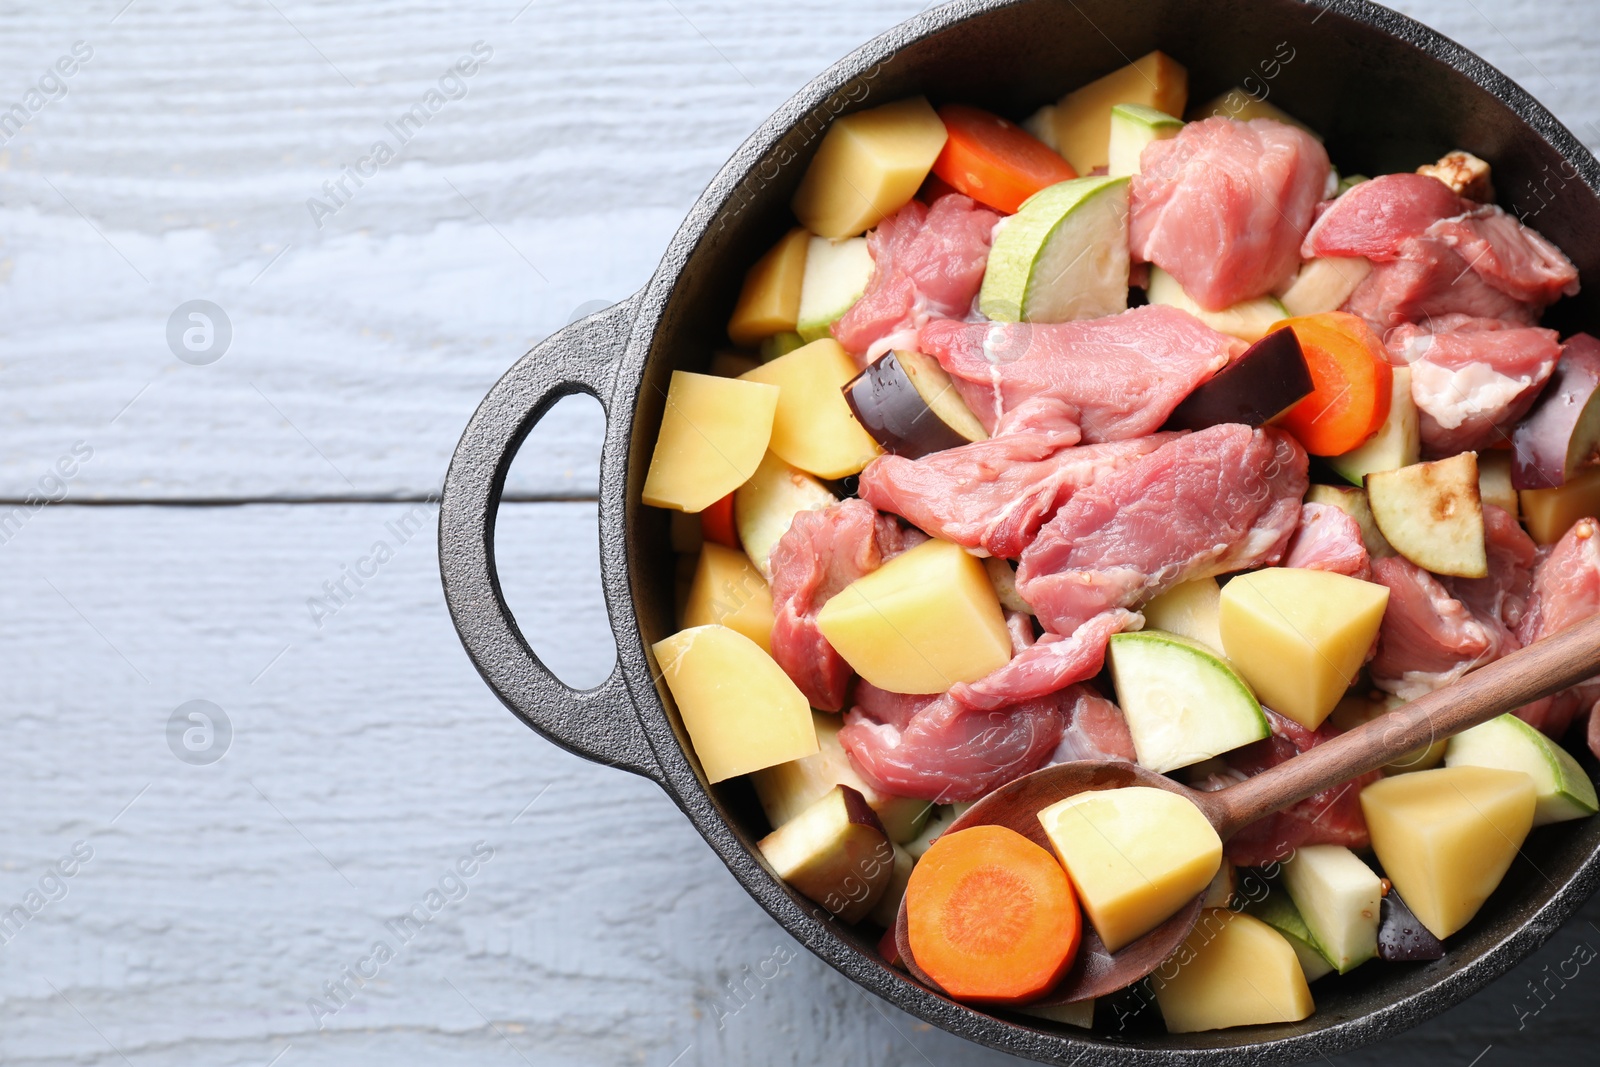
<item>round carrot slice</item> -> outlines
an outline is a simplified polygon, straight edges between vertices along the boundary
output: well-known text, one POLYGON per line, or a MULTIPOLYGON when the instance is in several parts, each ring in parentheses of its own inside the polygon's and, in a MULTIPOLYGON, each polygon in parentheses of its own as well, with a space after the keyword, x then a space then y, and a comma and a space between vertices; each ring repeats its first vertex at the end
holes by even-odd
POLYGON ((1012 122, 984 110, 952 103, 937 110, 948 134, 945 145, 933 166, 933 173, 960 192, 1005 214, 1014 214, 1025 200, 1045 187, 1077 177, 1076 171, 1062 156, 1012 122))
POLYGON ((907 934, 914 961, 952 997, 963 1000, 1020 1003, 1041 996, 1061 979, 1077 954, 1081 933, 1081 919, 1076 896, 1064 869, 1050 853, 1017 832, 1001 826, 981 825, 941 836, 914 867, 907 890, 907 934))
POLYGON ((1382 342, 1360 318, 1340 311, 1288 319, 1278 325, 1292 328, 1301 346, 1314 386, 1313 392, 1282 416, 1281 425, 1298 439, 1310 454, 1322 456, 1337 456, 1357 448, 1381 428, 1389 414, 1394 374, 1382 342))

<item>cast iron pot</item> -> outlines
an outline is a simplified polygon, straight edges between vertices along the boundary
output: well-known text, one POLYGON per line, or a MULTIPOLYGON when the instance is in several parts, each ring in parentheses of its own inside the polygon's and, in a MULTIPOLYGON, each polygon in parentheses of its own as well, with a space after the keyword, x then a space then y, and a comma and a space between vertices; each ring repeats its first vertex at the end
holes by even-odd
POLYGON ((812 81, 763 124, 717 175, 678 230, 651 282, 636 296, 558 332, 523 357, 492 389, 467 426, 447 474, 440 514, 440 557, 445 594, 462 642, 491 688, 531 728, 574 753, 648 777, 672 797, 749 893, 792 935, 854 982, 933 1024, 999 1050, 1059 1064, 1270 1064, 1351 1048, 1401 1031, 1463 1000, 1532 952, 1590 895, 1600 877, 1600 819, 1542 828, 1474 923, 1451 940, 1447 958, 1427 965, 1372 965, 1317 986, 1318 1012, 1301 1023, 1169 1036, 1134 994, 1102 1007, 1096 1034, 953 1003, 882 963, 875 950, 876 930, 844 927, 772 875, 754 845, 768 828, 748 786, 739 781, 707 786, 647 648, 674 630, 674 572, 665 513, 638 503, 672 369, 701 370, 719 345, 745 269, 792 224, 787 205, 823 130, 835 115, 914 94, 981 105, 1015 118, 1152 49, 1163 49, 1189 67, 1194 102, 1241 83, 1324 133, 1332 157, 1348 174, 1406 170, 1460 146, 1492 162, 1501 202, 1564 247, 1591 287, 1556 311, 1563 332, 1600 322, 1600 167, 1574 136, 1519 87, 1473 54, 1417 23, 1365 0, 961 0, 924 13, 857 50, 812 81), (528 431, 558 399, 581 391, 599 399, 608 417, 600 473, 599 531, 604 590, 618 651, 617 668, 598 688, 577 692, 560 683, 532 652, 502 596, 494 556, 495 519, 507 468, 528 431))

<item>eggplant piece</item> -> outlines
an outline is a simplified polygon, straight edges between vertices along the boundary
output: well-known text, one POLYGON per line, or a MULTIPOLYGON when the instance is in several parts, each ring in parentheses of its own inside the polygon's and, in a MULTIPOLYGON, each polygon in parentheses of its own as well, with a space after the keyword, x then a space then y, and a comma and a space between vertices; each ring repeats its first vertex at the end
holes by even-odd
POLYGON ((1286 327, 1267 334, 1194 391, 1179 404, 1167 421, 1165 429, 1198 430, 1221 424, 1233 423, 1256 427, 1264 425, 1313 392, 1314 384, 1299 342, 1292 329, 1286 327))
POLYGON ((1398 892, 1391 887, 1389 893, 1381 899, 1378 938, 1378 957, 1386 961, 1397 962, 1431 961, 1442 958, 1446 952, 1443 943, 1424 926, 1399 896, 1398 892))
POLYGON ((861 794, 850 786, 839 785, 761 840, 757 846, 776 874, 793 888, 848 924, 867 918, 891 882, 897 857, 879 818, 861 794))
POLYGON ((844 386, 845 397, 857 420, 885 451, 911 459, 988 438, 981 423, 963 401, 949 377, 932 357, 915 351, 888 352, 844 386))
POLYGON ((1583 468, 1600 461, 1600 341, 1587 334, 1577 334, 1566 342, 1548 385, 1526 417, 1513 430, 1512 486, 1517 489, 1548 489, 1563 485, 1583 468))

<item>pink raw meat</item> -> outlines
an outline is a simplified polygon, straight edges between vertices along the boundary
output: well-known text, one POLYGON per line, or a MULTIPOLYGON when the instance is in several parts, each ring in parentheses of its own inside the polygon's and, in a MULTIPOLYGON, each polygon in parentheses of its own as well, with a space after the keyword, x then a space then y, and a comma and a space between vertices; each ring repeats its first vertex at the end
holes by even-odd
POLYGON ((1473 668, 1498 658, 1505 650, 1498 634, 1481 622, 1431 574, 1400 556, 1373 560, 1371 580, 1391 590, 1379 634, 1377 654, 1371 664, 1373 684, 1408 701, 1456 680, 1473 668))
POLYGON ((1186 124, 1175 138, 1155 141, 1145 147, 1131 185, 1130 249, 1135 260, 1153 263, 1172 275, 1201 307, 1216 311, 1272 291, 1300 267, 1299 248, 1312 224, 1314 211, 1326 192, 1330 168, 1328 155, 1320 142, 1301 129, 1264 118, 1245 122, 1216 117, 1186 124))
MULTIPOLYGON (((773 657, 818 710, 841 710, 853 671, 818 631, 815 618, 827 600, 855 580, 876 569, 886 559, 909 547, 907 534, 891 516, 881 516, 865 501, 851 499, 821 510, 800 512, 771 552, 774 617, 772 636, 773 657)), ((920 534, 911 534, 912 544, 923 539, 920 534)))
MULTIPOLYGON (((1288 859, 1298 847, 1317 844, 1336 844, 1359 850, 1371 843, 1358 798, 1362 788, 1381 777, 1380 773, 1372 772, 1321 792, 1245 827, 1226 842, 1226 857, 1238 866, 1263 866, 1288 859)), ((1329 722, 1314 732, 1268 709, 1266 713, 1272 728, 1272 736, 1224 755, 1225 763, 1248 778, 1338 735, 1340 731, 1329 722)))
MULTIPOLYGON (((1531 599, 1516 631, 1524 646, 1556 633, 1600 612, 1600 535, 1600 523, 1593 517, 1578 520, 1534 569, 1531 599)), ((1551 737, 1561 738, 1576 717, 1591 713, 1600 695, 1600 678, 1592 679, 1557 694, 1548 700, 1519 710, 1518 715, 1551 737)), ((1600 756, 1595 744, 1600 732, 1591 718, 1588 735, 1592 749, 1600 756)))
POLYGON ((1180 582, 1278 562, 1300 519, 1300 501, 1308 486, 1306 453, 1291 436, 1272 428, 1256 430, 1233 424, 1211 427, 1175 440, 1071 497, 1022 555, 1016 578, 1019 593, 1035 610, 1046 630, 1071 634, 1080 624, 1109 609, 1133 607, 1180 582))
POLYGON ((1521 641, 1515 636, 1529 606, 1533 590, 1533 570, 1539 550, 1513 515, 1498 506, 1485 504, 1483 510, 1489 576, 1478 579, 1447 577, 1441 580, 1451 596, 1465 606, 1491 634, 1502 655, 1521 647, 1521 641))
MULTIPOLYGON (((1008 664, 975 683, 957 685, 941 697, 899 697, 868 689, 866 702, 858 683, 857 705, 849 711, 839 739, 864 779, 888 793, 944 802, 973 799, 1041 765, 1058 746, 1079 701, 1075 684, 1099 673, 1110 634, 1142 624, 1140 617, 1126 612, 1111 612, 1090 622, 1069 638, 1048 635, 1018 652, 1008 664)), ((1082 729, 1105 741, 1113 730, 1098 709, 1091 709, 1082 729)))
POLYGON ((833 336, 864 366, 891 348, 915 348, 917 330, 931 318, 963 318, 969 315, 982 282, 998 214, 958 193, 938 197, 929 208, 915 200, 884 220, 866 239, 876 268, 864 294, 832 328, 833 336))
POLYGON ((1015 558, 1031 543, 1040 526, 1074 493, 1177 436, 1171 433, 1073 448, 1059 436, 1035 432, 1018 432, 912 459, 886 454, 873 461, 860 475, 858 495, 880 510, 897 514, 934 536, 999 557, 1015 558))
POLYGON ((1060 324, 970 324, 948 321, 932 321, 920 331, 920 350, 935 357, 952 377, 963 398, 993 436, 1033 429, 1061 436, 1066 444, 1095 443, 1141 437, 1158 430, 1179 402, 1247 347, 1244 342, 1213 331, 1184 310, 1152 304, 1108 317, 1060 324))
POLYGON ((1081 760, 1114 760, 1132 763, 1137 759, 1130 729, 1119 707, 1086 685, 1078 685, 1069 690, 1075 701, 1068 715, 1068 722, 1058 746, 1046 763, 1053 764, 1081 760))
POLYGON ((1370 577, 1370 559, 1363 542, 1360 525, 1354 518, 1337 507, 1316 503, 1306 503, 1302 505, 1299 526, 1289 544, 1282 566, 1327 571, 1365 580, 1370 577))
POLYGON ((1446 315, 1423 325, 1403 325, 1391 331, 1385 340, 1392 357, 1411 366, 1411 394, 1419 410, 1422 441, 1429 456, 1450 456, 1462 451, 1483 449, 1502 440, 1509 442, 1511 427, 1531 407, 1551 374, 1561 353, 1559 336, 1554 330, 1516 326, 1501 319, 1446 315))
POLYGON ((1484 205, 1459 197, 1435 178, 1413 174, 1385 175, 1352 188, 1324 211, 1308 235, 1301 252, 1305 257, 1364 256, 1374 261, 1374 268, 1344 306, 1382 332, 1399 325, 1452 314, 1501 319, 1526 326, 1535 323, 1546 305, 1578 291, 1577 269, 1553 244, 1494 205, 1484 205))

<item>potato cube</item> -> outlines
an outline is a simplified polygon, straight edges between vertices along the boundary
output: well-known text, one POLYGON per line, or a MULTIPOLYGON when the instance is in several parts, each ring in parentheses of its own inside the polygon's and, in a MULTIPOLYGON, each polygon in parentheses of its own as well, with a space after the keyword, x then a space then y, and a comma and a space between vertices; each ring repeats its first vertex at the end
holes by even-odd
POLYGON ((1010 661, 1012 647, 997 597, 980 560, 950 542, 930 540, 889 561, 876 571, 858 579, 828 601, 816 619, 820 632, 848 664, 870 683, 889 692, 908 694, 939 694, 958 683, 975 681, 1010 661))
POLYGON ((1298 1021, 1312 1015, 1314 1003, 1299 960, 1289 942, 1271 926, 1250 915, 1223 910, 1205 912, 1179 951, 1156 970, 1150 980, 1169 1033, 1189 1033, 1240 1026, 1298 1021))
POLYGON ((1363 789, 1360 800, 1375 852, 1385 872, 1419 921, 1438 938, 1446 938, 1466 925, 1499 884, 1533 825, 1537 797, 1533 779, 1524 772, 1460 765, 1385 778, 1363 789))
POLYGON ((948 138, 943 123, 924 97, 920 96, 839 117, 826 133, 793 199, 792 206, 799 221, 813 233, 833 240, 859 235, 910 201, 926 178, 948 138))
POLYGON ((770 654, 771 631, 774 623, 774 610, 769 586, 743 552, 707 541, 702 546, 684 611, 683 626, 687 628, 716 624, 731 628, 749 638, 770 654))
POLYGON ((1199 809, 1178 794, 1162 789, 1138 786, 1080 793, 1042 809, 1037 817, 1072 881, 1092 925, 1109 951, 1113 953, 1166 921, 1208 887, 1221 866, 1221 839, 1199 809))
POLYGON ((1235 577, 1222 589, 1219 630, 1226 655, 1266 706, 1314 731, 1337 705, 1361 667, 1381 624, 1389 593, 1385 587, 1334 573, 1298 568, 1269 568, 1235 577))
POLYGON ((766 453, 780 391, 772 385, 674 370, 670 381, 661 426, 642 494, 644 504, 687 512, 700 512, 749 480, 766 453))
POLYGON ((810 236, 804 228, 793 229, 747 271, 739 298, 728 326, 729 337, 736 345, 752 348, 771 335, 796 330, 802 282, 810 236))
POLYGON ((1524 522, 1531 537, 1539 544, 1546 545, 1559 541, 1577 521, 1583 518, 1600 516, 1600 467, 1583 472, 1554 488, 1521 490, 1519 496, 1524 522))
POLYGON ((653 652, 708 781, 713 783, 816 753, 818 745, 808 701, 774 660, 753 641, 733 629, 718 624, 689 628, 654 644, 653 652))
POLYGON ((745 373, 741 379, 777 386, 780 390, 769 447, 772 452, 795 467, 824 478, 835 479, 858 473, 882 451, 853 415, 842 390, 858 373, 854 361, 836 340, 825 337, 745 373))
POLYGON ((1155 51, 1064 96, 1054 109, 1055 146, 1080 175, 1089 175, 1098 167, 1108 167, 1112 106, 1119 104, 1140 104, 1174 116, 1182 116, 1187 102, 1187 70, 1162 52, 1155 51))

